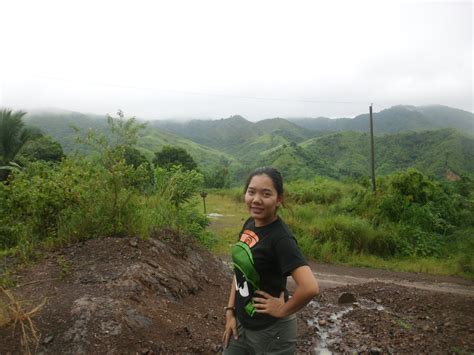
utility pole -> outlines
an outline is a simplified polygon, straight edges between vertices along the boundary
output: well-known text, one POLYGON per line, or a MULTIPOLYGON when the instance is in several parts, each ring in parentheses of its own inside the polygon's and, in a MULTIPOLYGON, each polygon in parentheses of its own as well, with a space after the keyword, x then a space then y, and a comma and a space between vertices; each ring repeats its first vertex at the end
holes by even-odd
POLYGON ((372 187, 372 191, 374 192, 376 191, 375 170, 375 155, 374 144, 373 123, 373 117, 372 106, 372 102, 369 107, 370 115, 370 128, 371 148, 371 167, 372 187))

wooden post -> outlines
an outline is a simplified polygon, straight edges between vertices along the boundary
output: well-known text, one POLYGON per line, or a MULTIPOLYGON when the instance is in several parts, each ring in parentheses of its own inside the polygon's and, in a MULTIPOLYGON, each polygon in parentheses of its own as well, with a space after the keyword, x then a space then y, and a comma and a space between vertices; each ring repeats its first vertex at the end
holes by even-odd
POLYGON ((375 169, 375 153, 374 144, 373 123, 373 116, 372 107, 373 103, 369 106, 370 116, 370 128, 371 148, 371 169, 372 187, 372 191, 375 192, 376 190, 375 169))
POLYGON ((205 191, 201 192, 200 194, 203 200, 204 214, 207 214, 206 209, 205 199, 207 196, 207 192, 203 192, 205 191))

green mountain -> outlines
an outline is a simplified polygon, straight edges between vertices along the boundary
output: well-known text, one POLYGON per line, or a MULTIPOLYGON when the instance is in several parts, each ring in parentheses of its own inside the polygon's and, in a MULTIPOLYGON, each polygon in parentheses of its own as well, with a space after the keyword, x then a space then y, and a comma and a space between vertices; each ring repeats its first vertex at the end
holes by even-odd
MULTIPOLYGON (((379 136, 375 137, 376 175, 385 175, 411 167, 414 167, 426 174, 441 179, 447 179, 462 175, 468 175, 474 178, 474 138, 463 134, 453 129, 443 129, 434 131, 409 132, 379 136)), ((324 136, 313 138, 299 144, 283 144, 275 148, 259 152, 257 161, 246 170, 251 171, 253 167, 267 165, 275 166, 281 170, 286 179, 307 179, 318 175, 339 178, 346 176, 359 177, 370 175, 370 137, 368 133, 348 131, 329 134, 324 136)))
MULTIPOLYGON (((406 131, 412 131, 433 130, 443 128, 454 128, 462 132, 474 134, 474 114, 469 112, 441 105, 423 106, 414 106, 398 105, 374 114, 374 128, 375 134, 396 133, 406 131)), ((312 119, 310 118, 293 118, 287 120, 308 129, 325 132, 348 131, 347 130, 369 132, 369 113, 357 116, 352 119, 344 118, 336 119, 332 119, 321 117, 312 119)))
POLYGON ((240 116, 232 116, 228 118, 216 120, 192 120, 188 122, 158 121, 151 121, 150 126, 155 127, 163 131, 176 134, 204 145, 231 153, 239 152, 252 141, 264 135, 270 135, 278 139, 282 138, 286 141, 300 143, 314 134, 299 126, 284 119, 278 118, 264 120, 256 123, 251 122, 240 116))
MULTIPOLYGON (((370 156, 369 135, 363 130, 367 117, 362 115, 352 119, 316 119, 329 127, 335 120, 338 130, 349 122, 355 130, 329 133, 312 131, 280 118, 270 119, 252 123, 239 116, 213 121, 193 121, 182 123, 167 121, 153 121, 147 123, 147 128, 139 138, 138 147, 149 160, 165 145, 174 145, 186 149, 203 170, 227 167, 235 183, 243 181, 249 172, 258 166, 271 165, 280 168, 286 178, 310 178, 316 175, 330 176, 336 178, 346 176, 369 176, 370 156)), ((464 174, 474 176, 474 137, 470 135, 468 126, 473 114, 441 106, 417 107, 397 106, 376 114, 376 128, 380 134, 380 127, 389 132, 375 137, 376 153, 376 171, 379 176, 411 167, 415 167, 427 174, 442 178, 464 174), (427 130, 426 127, 439 126, 447 123, 445 118, 449 113, 452 118, 450 124, 460 127, 464 124, 464 133, 454 128, 427 130), (412 131, 396 133, 403 125, 411 127, 412 131)), ((73 140, 76 134, 69 124, 73 124, 85 131, 89 128, 105 131, 107 125, 104 117, 66 111, 52 112, 31 112, 24 117, 27 124, 37 126, 61 143, 66 153, 82 148, 73 140)))
MULTIPOLYGON (((450 172, 457 175, 466 174, 474 176, 474 138, 460 133, 453 129, 442 129, 434 131, 410 132, 395 134, 389 134, 375 137, 376 174, 384 175, 413 166, 426 174, 445 179, 450 172)), ((368 176, 370 171, 370 138, 368 133, 352 132, 342 132, 316 138, 303 142, 300 146, 308 159, 308 166, 313 162, 319 162, 322 174, 316 169, 315 174, 334 176, 368 176)))
MULTIPOLYGON (((79 145, 76 141, 77 134, 72 125, 76 126, 82 132, 86 132, 90 129, 96 130, 100 132, 106 132, 108 126, 105 116, 83 114, 70 111, 53 109, 53 110, 31 111, 24 118, 26 124, 40 128, 45 133, 50 135, 61 144, 66 154, 78 151, 86 154, 90 152, 90 148, 79 145)), ((176 135, 164 132, 152 127, 149 127, 142 131, 137 144, 137 148, 151 161, 155 152, 161 150, 164 145, 171 145, 181 147, 187 150, 201 168, 207 169, 217 165, 220 166, 226 166, 231 170, 240 169, 240 163, 232 156, 212 148, 197 143, 176 135)))

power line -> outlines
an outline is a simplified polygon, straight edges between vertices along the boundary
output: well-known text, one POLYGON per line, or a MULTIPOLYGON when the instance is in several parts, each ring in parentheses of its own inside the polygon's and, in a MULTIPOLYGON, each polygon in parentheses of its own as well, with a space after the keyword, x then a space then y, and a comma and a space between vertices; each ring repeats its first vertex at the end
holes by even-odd
MULTIPOLYGON (((277 97, 266 97, 242 95, 234 95, 218 93, 211 93, 187 91, 163 89, 152 87, 147 87, 133 86, 87 81, 89 82, 81 82, 86 84, 100 86, 104 86, 127 89, 150 91, 158 91, 183 95, 214 97, 219 97, 237 99, 255 100, 270 101, 289 102, 312 103, 339 104, 369 105, 369 101, 365 102, 359 101, 334 100, 322 99, 306 99, 294 98, 296 99, 277 97)), ((76 83, 79 81, 69 79, 53 77, 48 77, 38 76, 38 78, 60 81, 72 82, 76 83)))

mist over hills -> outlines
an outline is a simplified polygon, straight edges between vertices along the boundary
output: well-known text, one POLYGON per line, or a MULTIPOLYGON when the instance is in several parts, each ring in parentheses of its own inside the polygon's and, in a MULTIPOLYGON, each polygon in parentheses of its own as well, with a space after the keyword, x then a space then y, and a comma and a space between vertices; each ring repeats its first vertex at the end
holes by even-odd
MULTIPOLYGON (((160 121, 148 121, 146 130, 142 132, 137 146, 149 160, 165 145, 175 145, 187 150, 203 170, 211 170, 224 166, 228 168, 234 181, 239 181, 251 170, 260 165, 272 165, 281 169, 287 179, 310 178, 316 175, 337 177, 348 176, 369 176, 369 156, 368 113, 349 119, 338 119, 318 118, 293 119, 273 118, 252 123, 239 115, 217 120, 193 120, 186 122, 160 121)), ((428 174, 442 178, 449 174, 474 176, 474 114, 445 106, 423 106, 419 107, 398 105, 374 114, 376 136, 376 169, 378 174, 387 174, 409 167, 415 167, 428 174)), ((61 143, 66 153, 77 150, 78 146, 74 139, 76 132, 69 126, 73 124, 85 132, 90 128, 105 132, 107 125, 105 117, 61 110, 30 112, 25 117, 26 124, 38 127, 61 143)))
MULTIPOLYGON (((441 105, 419 106, 398 105, 381 111, 374 114, 374 129, 376 134, 390 133, 394 133, 406 131, 414 131, 431 130, 443 128, 454 128, 464 132, 474 134, 474 115, 469 112, 441 105)), ((353 130, 365 132, 369 132, 369 113, 359 115, 352 119, 345 118, 337 119, 331 119, 322 117, 318 118, 288 118, 289 121, 311 130, 328 132, 353 130)))

